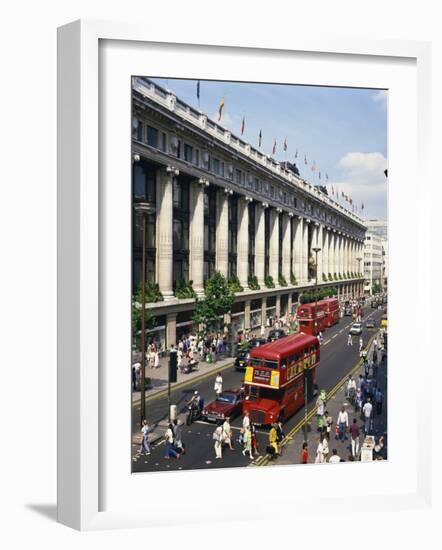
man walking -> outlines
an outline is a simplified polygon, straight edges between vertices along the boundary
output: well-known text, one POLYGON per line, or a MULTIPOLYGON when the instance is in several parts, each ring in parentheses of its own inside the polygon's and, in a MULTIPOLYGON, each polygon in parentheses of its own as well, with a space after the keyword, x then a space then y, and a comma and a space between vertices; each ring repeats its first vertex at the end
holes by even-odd
POLYGON ((347 440, 348 438, 346 434, 346 431, 348 427, 349 422, 348 421, 348 414, 346 410, 345 411, 345 406, 343 405, 338 415, 337 423, 339 428, 339 439, 342 441, 347 440))
POLYGON ((353 344, 352 334, 349 333, 347 342, 347 346, 352 346, 353 344))
POLYGON ((148 439, 148 434, 150 430, 148 423, 146 419, 144 419, 143 422, 141 430, 142 435, 142 439, 140 448, 138 452, 141 453, 145 453, 148 455, 152 454, 151 453, 151 448, 148 439))
POLYGON ((175 441, 175 445, 177 449, 180 453, 184 454, 185 452, 184 446, 182 442, 182 432, 180 424, 178 420, 179 419, 174 419, 173 424, 173 432, 175 441))
POLYGON ((371 419, 373 406, 372 406, 370 397, 368 398, 362 409, 362 411, 365 423, 364 426, 365 435, 369 434, 371 419))
POLYGON ((217 398, 222 392, 222 389, 223 381, 222 377, 221 372, 219 372, 216 377, 214 385, 214 390, 217 398))
POLYGON ((383 395, 379 387, 377 387, 375 394, 376 414, 378 415, 382 414, 382 407, 383 399, 383 395))
POLYGON ((213 439, 215 442, 214 444, 216 459, 221 459, 222 457, 222 436, 223 434, 222 425, 219 423, 213 433, 213 439))
POLYGON ((360 430, 355 417, 350 427, 351 441, 352 456, 356 459, 359 454, 359 444, 360 430))

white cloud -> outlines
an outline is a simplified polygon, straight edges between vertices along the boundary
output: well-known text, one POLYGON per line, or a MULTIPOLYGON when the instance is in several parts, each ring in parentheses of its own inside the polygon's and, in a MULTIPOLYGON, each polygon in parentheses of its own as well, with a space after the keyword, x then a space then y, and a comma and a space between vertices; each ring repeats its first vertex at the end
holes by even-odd
POLYGON ((371 99, 375 102, 380 104, 385 107, 387 106, 388 92, 385 90, 378 90, 376 93, 371 96, 371 99))
POLYGON ((364 215, 385 218, 386 214, 387 194, 387 184, 384 171, 387 167, 387 160, 382 153, 378 152, 367 153, 357 152, 350 152, 339 160, 338 166, 341 170, 341 174, 340 181, 333 181, 334 188, 339 190, 339 194, 344 193, 352 198, 357 204, 364 203, 364 215))

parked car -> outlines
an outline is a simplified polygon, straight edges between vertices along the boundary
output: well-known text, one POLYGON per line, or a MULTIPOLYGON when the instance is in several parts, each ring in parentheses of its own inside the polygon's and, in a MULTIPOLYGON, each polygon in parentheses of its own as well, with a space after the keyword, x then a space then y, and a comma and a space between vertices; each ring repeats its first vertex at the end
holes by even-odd
POLYGON ((369 320, 365 323, 365 327, 368 329, 374 329, 375 327, 375 322, 373 320, 369 320))
POLYGON ((242 402, 244 398, 244 388, 232 389, 226 390, 219 394, 216 399, 204 407, 202 414, 202 418, 207 421, 214 422, 227 419, 230 421, 241 414, 242 410, 242 402))
POLYGON ((346 316, 352 316, 352 310, 351 306, 345 306, 344 308, 343 315, 346 316))
POLYGON ((269 332, 269 333, 267 341, 270 342, 275 341, 286 336, 286 334, 283 329, 274 329, 269 332))
POLYGON ((360 323, 353 323, 350 328, 349 333, 352 335, 361 335, 362 333, 362 324, 360 323))

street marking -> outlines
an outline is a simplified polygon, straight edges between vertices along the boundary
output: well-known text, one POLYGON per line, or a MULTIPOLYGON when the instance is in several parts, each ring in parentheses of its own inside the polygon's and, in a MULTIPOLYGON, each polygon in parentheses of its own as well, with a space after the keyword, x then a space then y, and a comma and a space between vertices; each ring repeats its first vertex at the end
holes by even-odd
POLYGON ((339 334, 334 334, 336 335, 332 336, 332 339, 336 338, 338 335, 339 334))
MULTIPOLYGON (((195 383, 205 379, 206 378, 216 375, 217 372, 222 372, 228 368, 233 367, 235 358, 232 358, 232 361, 227 364, 212 371, 198 375, 188 380, 183 381, 178 383, 171 388, 171 392, 173 392, 192 383, 195 383)), ((152 395, 146 397, 145 402, 151 401, 156 399, 167 395, 168 391, 167 389, 156 392, 152 395)), ((137 405, 141 403, 141 397, 133 401, 132 400, 132 405, 137 405)))
MULTIPOLYGON (((346 380, 350 374, 352 375, 361 367, 363 363, 361 358, 356 364, 328 393, 328 399, 333 398, 339 389, 344 385, 346 380)), ((293 437, 293 435, 303 427, 305 422, 304 418, 299 421, 297 425, 291 429, 283 440, 281 441, 280 446, 281 447, 285 446, 289 440, 293 437)), ((266 466, 272 459, 271 455, 266 454, 261 460, 257 461, 255 465, 260 466, 266 466)), ((316 412, 316 406, 313 406, 311 410, 307 413, 307 423, 315 416, 316 412)), ((368 344, 368 348, 371 345, 376 335, 373 335, 368 344)))

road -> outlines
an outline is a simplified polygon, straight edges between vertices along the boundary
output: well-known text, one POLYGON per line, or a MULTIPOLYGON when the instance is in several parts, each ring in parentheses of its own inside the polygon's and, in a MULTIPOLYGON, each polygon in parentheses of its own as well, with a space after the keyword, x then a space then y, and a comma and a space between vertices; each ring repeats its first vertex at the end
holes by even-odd
MULTIPOLYGON (((136 456, 132 463, 134 472, 140 472, 172 470, 204 469, 216 467, 228 467, 247 466, 251 464, 250 458, 242 455, 240 445, 236 442, 234 451, 224 450, 222 460, 215 460, 215 455, 212 437, 215 424, 199 421, 189 427, 183 426, 182 435, 187 451, 179 460, 164 458, 164 443, 159 443, 154 447, 150 456, 136 456)), ((339 324, 326 330, 324 334, 324 341, 321 348, 321 357, 317 373, 317 382, 320 389, 330 390, 353 368, 359 359, 358 337, 353 337, 353 346, 347 346, 348 330, 352 322, 350 317, 343 317, 339 324)), ((206 405, 215 398, 213 389, 214 375, 207 378, 198 380, 172 391, 171 402, 176 404, 179 412, 184 412, 185 403, 189 400, 194 391, 198 390, 204 397, 206 405)), ((147 415, 151 422, 157 422, 167 414, 167 397, 152 398, 146 403, 147 415)), ((235 371, 233 366, 223 371, 223 388, 227 389, 241 386, 244 373, 235 371)), ((268 432, 266 428, 258 429, 257 438, 260 451, 263 455, 268 442, 268 432)), ((292 417, 286 421, 284 429, 287 432, 301 420, 304 413, 302 408, 292 417)), ((368 308, 364 312, 363 325, 368 319, 378 321, 382 315, 382 311, 368 308)), ((238 437, 242 420, 240 416, 231 423, 235 439, 238 437)), ((373 335, 372 330, 363 328, 364 343, 373 335)), ((134 418, 139 418, 135 410, 134 418)))

